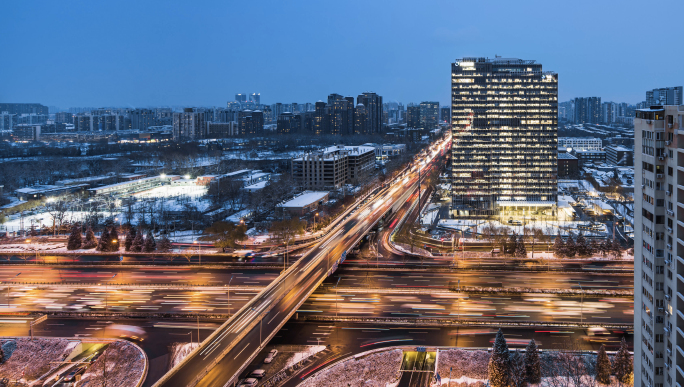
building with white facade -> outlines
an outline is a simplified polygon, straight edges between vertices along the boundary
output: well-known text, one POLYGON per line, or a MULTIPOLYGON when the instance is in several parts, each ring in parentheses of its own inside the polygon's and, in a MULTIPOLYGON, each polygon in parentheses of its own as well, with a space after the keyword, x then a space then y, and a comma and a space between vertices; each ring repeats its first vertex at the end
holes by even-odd
POLYGON ((572 148, 574 150, 595 150, 599 151, 602 150, 602 140, 599 138, 575 137, 558 137, 558 147, 572 148))

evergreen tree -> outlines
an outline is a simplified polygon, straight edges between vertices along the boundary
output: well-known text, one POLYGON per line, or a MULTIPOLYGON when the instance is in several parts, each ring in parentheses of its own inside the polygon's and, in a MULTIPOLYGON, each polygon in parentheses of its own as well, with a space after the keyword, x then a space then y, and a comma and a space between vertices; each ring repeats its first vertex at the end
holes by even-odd
POLYGON ((514 255, 516 251, 516 247, 518 242, 517 237, 517 236, 514 232, 510 237, 508 243, 506 244, 507 248, 507 249, 506 253, 509 254, 514 255))
POLYGON ((109 247, 109 238, 110 240, 109 233, 107 227, 105 227, 103 233, 102 233, 98 244, 96 250, 105 252, 108 251, 109 247))
POLYGON ((135 252, 140 252, 143 250, 144 240, 142 233, 143 232, 138 232, 135 237, 132 243, 130 251, 135 252))
POLYGON ((577 237, 576 244, 576 249, 577 255, 581 257, 585 257, 589 255, 591 253, 589 252, 590 248, 587 239, 581 234, 577 237))
POLYGON ((621 244, 619 242, 616 238, 613 238, 612 241, 610 249, 611 253, 614 255, 615 259, 617 259, 621 258, 623 249, 622 248, 621 244))
POLYGON ((120 242, 116 228, 117 227, 113 227, 109 235, 108 251, 115 252, 119 252, 120 242))
POLYGON ((608 252, 610 252, 612 243, 607 239, 602 242, 601 244, 601 248, 600 248, 602 256, 605 257, 608 252))
POLYGON ((151 230, 148 230, 148 231, 143 248, 144 253, 145 252, 152 252, 156 250, 156 243, 151 230))
POLYGON ((573 236, 568 236, 568 237, 565 243, 565 255, 569 258, 570 258, 574 257, 577 252, 576 244, 575 243, 572 237, 573 236))
POLYGON ((88 227, 85 240, 82 246, 83 249, 90 249, 94 248, 98 245, 98 241, 91 227, 88 227))
POLYGON ((565 249, 565 244, 559 233, 555 239, 554 245, 553 247, 554 255, 559 258, 564 257, 565 249))
POLYGON ((589 244, 589 249, 588 253, 593 256, 594 255, 600 253, 600 246, 596 241, 595 239, 592 239, 589 244))
POLYGON ((67 250, 73 250, 80 249, 82 244, 81 228, 79 224, 74 224, 71 229, 71 233, 68 239, 67 246, 67 250))
POLYGON ((605 346, 601 344, 598 354, 596 362, 596 380, 601 383, 606 384, 610 384, 611 365, 610 360, 605 350, 605 346))
POLYGON ((524 358, 526 376, 527 378, 527 382, 531 384, 537 384, 541 382, 541 366, 539 352, 534 339, 532 339, 527 346, 524 358))
POLYGON ((613 366, 613 372, 617 378, 620 382, 628 384, 633 377, 633 367, 632 358, 629 352, 625 338, 623 336, 618 352, 615 356, 613 366))
POLYGON ((163 236, 157 246, 158 251, 163 252, 167 252, 171 250, 172 249, 172 245, 170 240, 165 236, 163 236))
POLYGON ((519 258, 526 258, 527 256, 527 251, 522 237, 520 237, 517 242, 516 244, 515 251, 515 256, 519 258))
POLYGON ((127 232, 124 244, 125 248, 125 251, 130 251, 133 241, 134 240, 136 236, 136 232, 135 228, 131 226, 127 232))
POLYGON ((497 333, 488 367, 489 385, 492 387, 508 387, 510 383, 510 371, 511 367, 510 362, 510 353, 502 331, 500 328, 497 333))

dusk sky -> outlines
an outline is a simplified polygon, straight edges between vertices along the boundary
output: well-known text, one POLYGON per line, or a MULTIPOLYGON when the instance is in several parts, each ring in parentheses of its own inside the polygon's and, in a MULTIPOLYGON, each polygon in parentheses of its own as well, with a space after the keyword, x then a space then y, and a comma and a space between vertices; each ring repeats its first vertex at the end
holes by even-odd
POLYGON ((260 92, 262 103, 316 102, 331 93, 356 96, 365 91, 378 92, 386 101, 415 102, 434 100, 449 105, 450 63, 463 56, 512 57, 537 60, 548 70, 559 72, 559 101, 581 96, 600 96, 605 101, 640 103, 647 89, 684 85, 684 51, 681 44, 684 1, 517 1, 318 1, 113 1, 6 1, 0 16, 3 59, 0 63, 0 102, 36 102, 63 108, 82 106, 96 107, 194 106, 223 106, 238 93, 260 92))

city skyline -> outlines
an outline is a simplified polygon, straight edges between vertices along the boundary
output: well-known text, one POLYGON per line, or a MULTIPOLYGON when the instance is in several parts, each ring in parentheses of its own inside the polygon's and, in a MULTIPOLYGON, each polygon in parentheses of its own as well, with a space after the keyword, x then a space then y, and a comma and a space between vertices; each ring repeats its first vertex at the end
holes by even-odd
MULTIPOLYGON (((628 62, 619 59, 636 46, 658 51, 668 50, 668 39, 652 39, 646 22, 641 24, 635 2, 621 3, 621 7, 591 3, 595 12, 588 15, 583 11, 587 3, 548 6, 540 2, 530 2, 530 8, 499 4, 495 14, 488 14, 486 5, 437 2, 413 8, 409 2, 386 4, 364 4, 364 13, 355 12, 359 4, 344 5, 307 3, 295 8, 273 3, 260 7, 242 3, 226 5, 217 3, 201 8, 175 4, 162 8, 149 4, 135 4, 135 14, 126 6, 112 7, 85 3, 76 8, 45 2, 38 4, 11 3, 0 18, 0 32, 15 39, 7 41, 7 52, 16 53, 16 59, 0 63, 2 85, 1 102, 36 102, 62 108, 74 106, 224 106, 237 93, 261 93, 263 103, 323 100, 328 94, 355 95, 361 90, 376 92, 390 102, 438 101, 443 106, 449 104, 449 62, 468 56, 529 58, 548 65, 562 75, 559 84, 559 102, 577 97, 600 96, 606 101, 637 103, 643 100, 645 90, 684 84, 675 67, 684 54, 672 49, 669 61, 654 66, 643 56, 636 56, 628 62), (455 15, 488 15, 486 29, 477 18, 459 18, 458 28, 451 21, 455 15), (87 19, 85 14, 104 14, 110 17, 87 19), (518 27, 510 29, 513 19, 518 27), (254 44, 264 48, 254 51, 254 44)), ((676 24, 663 24, 660 36, 675 36, 676 24)), ((684 8, 680 3, 668 2, 671 11, 684 8)))

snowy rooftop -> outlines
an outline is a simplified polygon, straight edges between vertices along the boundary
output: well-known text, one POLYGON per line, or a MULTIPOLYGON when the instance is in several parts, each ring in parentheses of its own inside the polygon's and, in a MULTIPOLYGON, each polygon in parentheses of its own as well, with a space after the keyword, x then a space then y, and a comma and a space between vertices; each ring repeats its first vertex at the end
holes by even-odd
POLYGON ((325 191, 306 191, 299 196, 291 200, 284 203, 281 206, 285 208, 296 208, 303 207, 310 204, 318 201, 324 198, 329 194, 325 191))
POLYGON ((246 186, 242 189, 250 191, 261 189, 265 187, 269 182, 270 181, 262 181, 248 186, 246 186))

